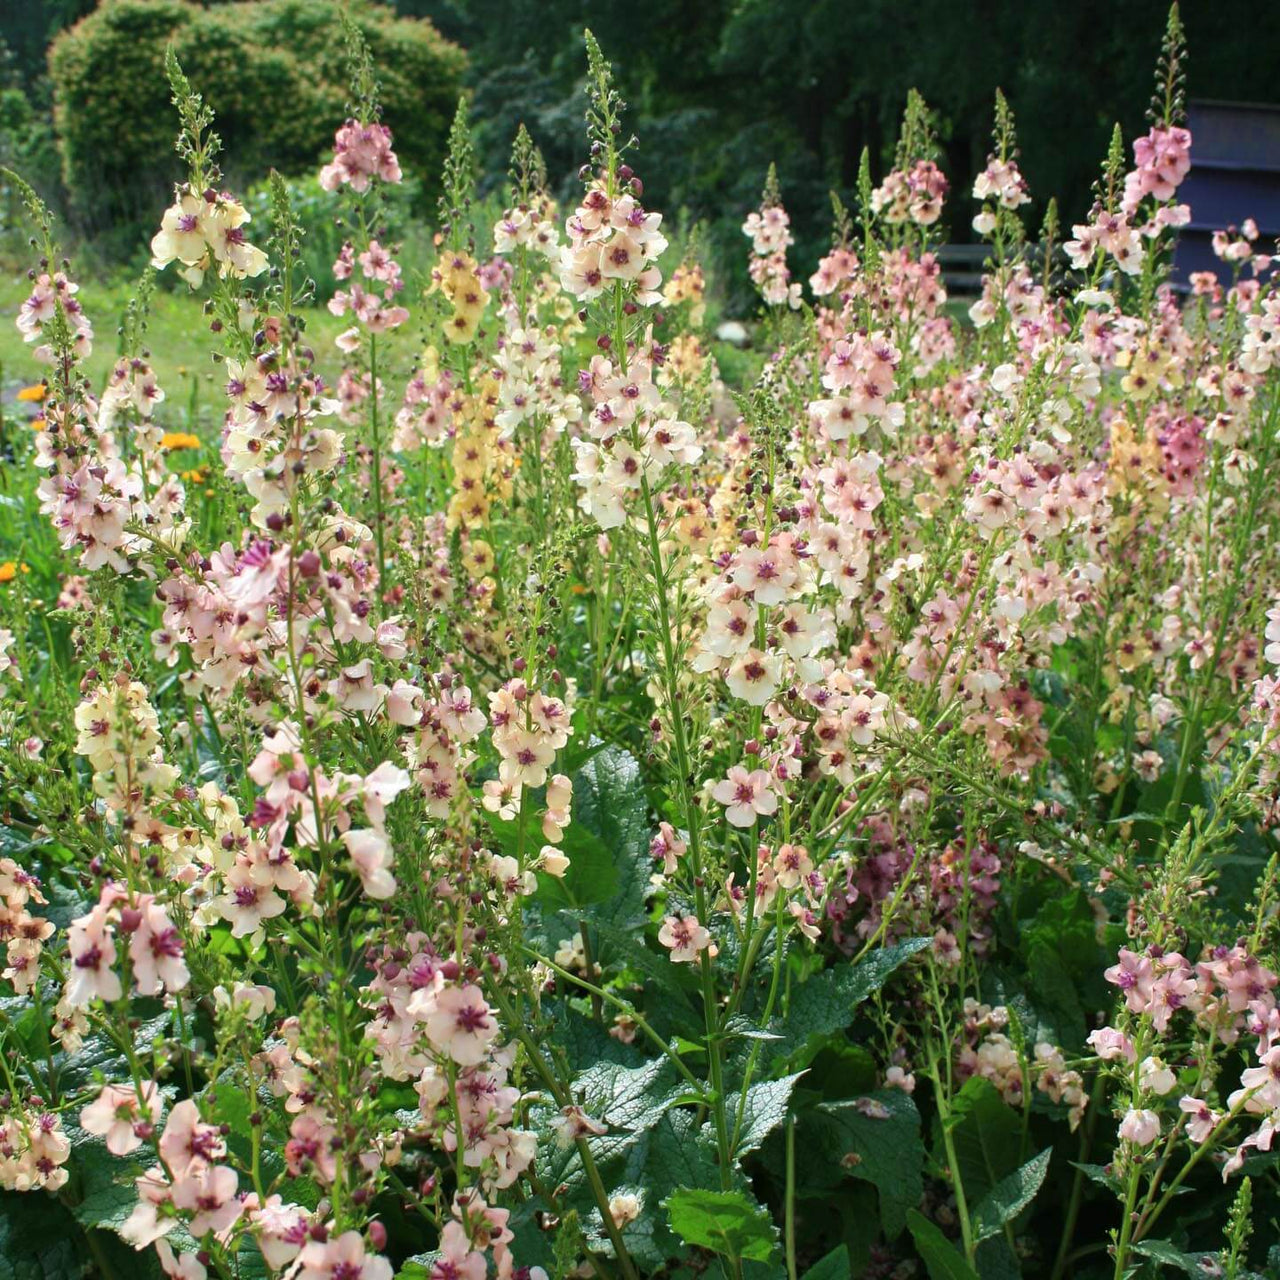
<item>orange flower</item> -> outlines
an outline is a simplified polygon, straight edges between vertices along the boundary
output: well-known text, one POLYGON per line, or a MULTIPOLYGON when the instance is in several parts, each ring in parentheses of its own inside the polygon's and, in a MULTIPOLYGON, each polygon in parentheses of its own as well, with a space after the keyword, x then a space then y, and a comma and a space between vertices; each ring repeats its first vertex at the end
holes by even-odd
POLYGON ((47 386, 43 382, 23 387, 17 394, 17 400, 25 402, 42 402, 47 393, 47 386))
POLYGON ((197 449, 201 447, 201 440, 193 434, 180 432, 168 432, 163 435, 160 443, 163 450, 170 451, 189 449, 197 449))
POLYGON ((7 561, 0 565, 0 583, 6 583, 13 579, 17 573, 17 566, 15 562, 11 561, 7 561))

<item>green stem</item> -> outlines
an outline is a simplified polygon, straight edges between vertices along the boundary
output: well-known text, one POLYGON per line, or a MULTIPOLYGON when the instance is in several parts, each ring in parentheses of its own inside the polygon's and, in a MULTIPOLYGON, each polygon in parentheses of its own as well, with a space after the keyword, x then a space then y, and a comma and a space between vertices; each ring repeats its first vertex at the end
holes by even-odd
POLYGON ((787 1120, 786 1136, 786 1181, 784 1215, 784 1234, 786 1261, 788 1280, 797 1280, 795 1220, 795 1120, 793 1116, 787 1120))

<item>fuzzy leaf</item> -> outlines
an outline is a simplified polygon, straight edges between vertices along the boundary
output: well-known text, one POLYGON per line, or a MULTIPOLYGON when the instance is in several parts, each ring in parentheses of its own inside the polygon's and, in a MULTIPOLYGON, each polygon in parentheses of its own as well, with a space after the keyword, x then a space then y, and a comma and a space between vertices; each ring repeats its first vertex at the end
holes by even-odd
MULTIPOLYGON (((1006 1105, 991 1082, 977 1075, 965 1082, 954 1100, 950 1123, 960 1174, 967 1192, 977 1201, 1018 1167, 1020 1151, 1020 1123, 1017 1113, 1006 1105)), ((936 1132, 935 1153, 941 1147, 941 1134, 936 1132)))
POLYGON ((782 1043, 776 1047, 776 1057, 794 1058, 812 1038, 824 1036, 845 1029, 853 1020, 859 1005, 881 986, 900 965, 930 944, 927 938, 913 938, 875 952, 857 966, 838 964, 811 977, 792 992, 787 1016, 768 1029, 783 1036, 782 1043))
POLYGON ((1145 1240, 1131 1245, 1134 1253, 1150 1259, 1160 1265, 1176 1267, 1188 1276, 1203 1277, 1213 1273, 1203 1265, 1217 1263, 1216 1254, 1188 1254, 1176 1248, 1171 1242, 1163 1240, 1145 1240))
POLYGON ((1044 1181, 1052 1153, 1051 1149, 1046 1149, 996 1184, 977 1206, 973 1216, 973 1232, 975 1240, 982 1241, 1000 1232, 1005 1223, 1011 1222, 1034 1198, 1044 1181))
POLYGON ((735 1159, 759 1148, 766 1137, 786 1117, 790 1096, 796 1083, 804 1073, 800 1072, 774 1080, 762 1081, 750 1086, 747 1091, 742 1127, 734 1154, 735 1159))
POLYGON ((671 1229, 687 1243, 708 1249, 722 1256, 738 1260, 769 1261, 775 1250, 777 1231, 768 1212, 753 1202, 742 1191, 710 1191, 692 1188, 684 1188, 673 1192, 666 1201, 671 1229))

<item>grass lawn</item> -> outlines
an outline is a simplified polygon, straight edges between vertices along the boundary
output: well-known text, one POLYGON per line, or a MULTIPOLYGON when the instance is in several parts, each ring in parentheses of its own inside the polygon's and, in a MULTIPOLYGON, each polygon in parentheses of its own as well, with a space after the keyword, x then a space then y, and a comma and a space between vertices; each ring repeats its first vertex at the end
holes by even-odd
MULTIPOLYGON (((176 288, 157 287, 153 297, 147 337, 152 363, 167 399, 160 415, 164 421, 189 426, 193 404, 197 423, 215 407, 220 419, 223 376, 211 357, 214 341, 202 309, 202 299, 179 282, 176 288)), ((0 277, 0 394, 6 413, 29 408, 13 402, 19 388, 38 381, 43 371, 13 327, 20 305, 30 292, 26 274, 7 262, 0 277)), ((136 282, 123 276, 109 279, 80 278, 80 298, 94 328, 94 350, 85 368, 95 388, 101 389, 118 355, 118 327, 136 282)), ((306 328, 316 352, 320 369, 332 386, 343 363, 333 339, 349 325, 349 318, 334 317, 323 305, 305 310, 306 328)), ((387 395, 396 404, 419 342, 416 327, 412 322, 397 333, 383 336, 379 347, 389 355, 384 383, 387 395)))

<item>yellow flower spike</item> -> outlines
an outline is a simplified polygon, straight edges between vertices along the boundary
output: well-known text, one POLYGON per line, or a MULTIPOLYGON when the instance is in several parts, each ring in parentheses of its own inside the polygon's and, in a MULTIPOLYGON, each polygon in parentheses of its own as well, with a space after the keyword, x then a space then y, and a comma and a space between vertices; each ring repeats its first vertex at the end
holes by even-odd
POLYGON ((189 449, 198 449, 202 446, 199 437, 189 433, 179 432, 166 432, 162 437, 160 444, 165 451, 173 451, 189 449))

